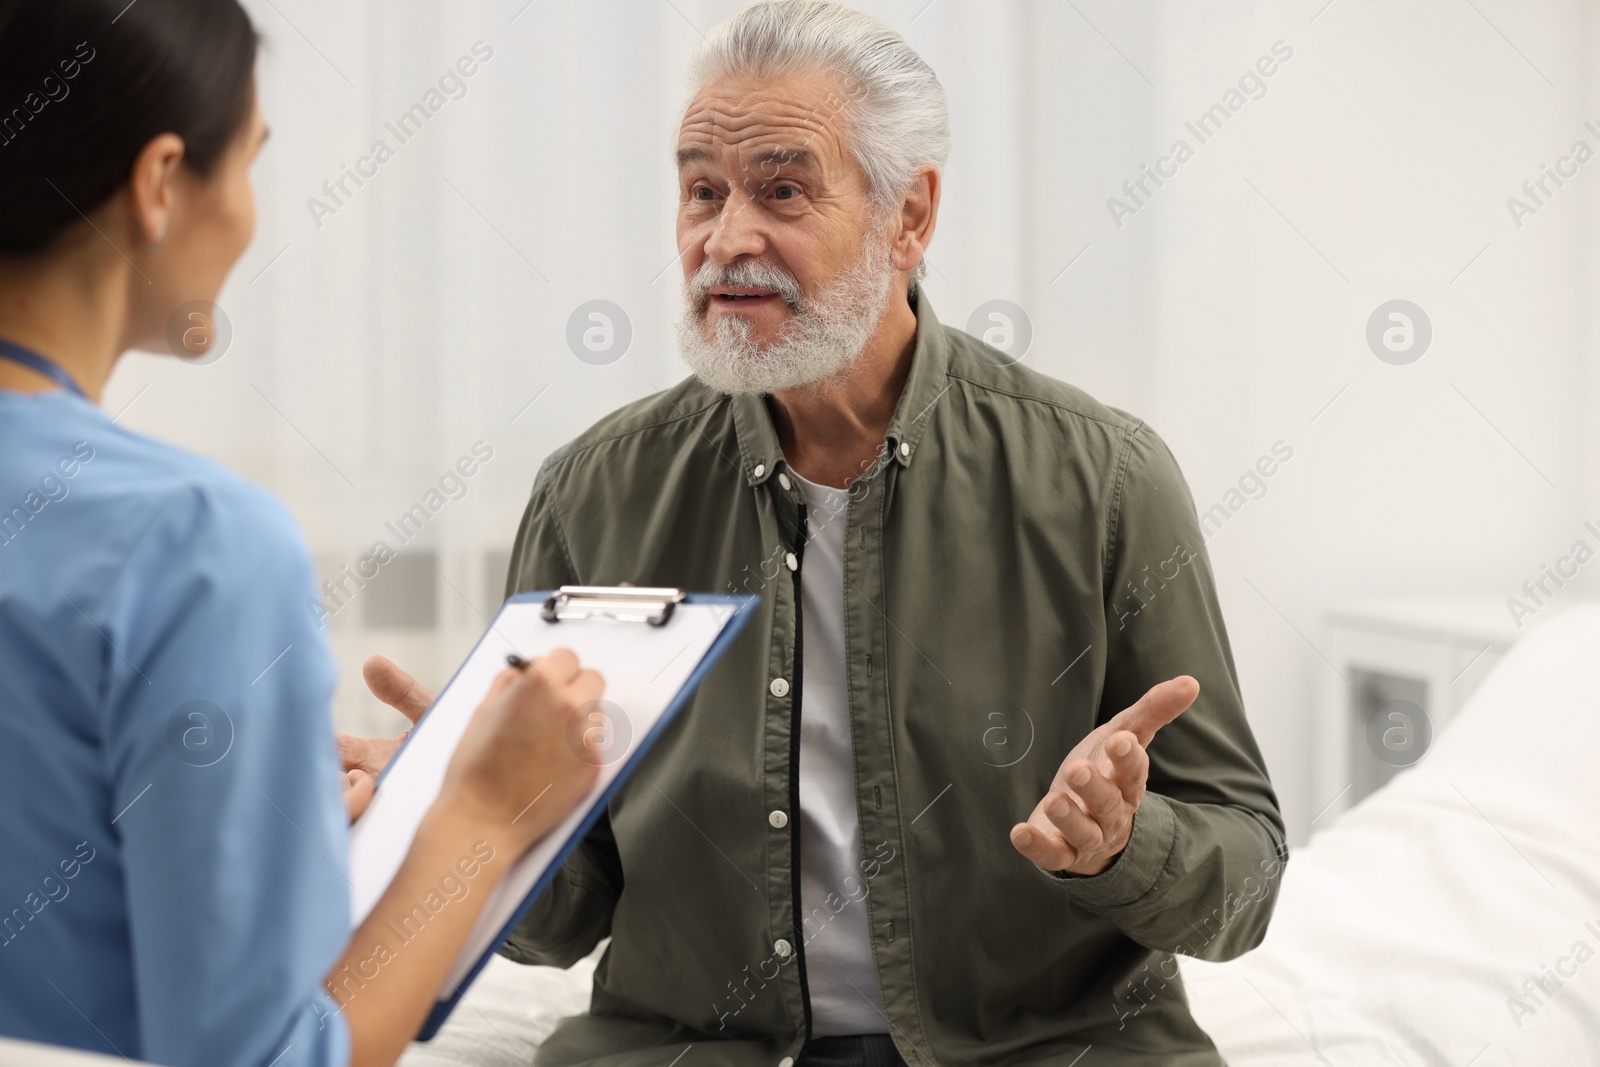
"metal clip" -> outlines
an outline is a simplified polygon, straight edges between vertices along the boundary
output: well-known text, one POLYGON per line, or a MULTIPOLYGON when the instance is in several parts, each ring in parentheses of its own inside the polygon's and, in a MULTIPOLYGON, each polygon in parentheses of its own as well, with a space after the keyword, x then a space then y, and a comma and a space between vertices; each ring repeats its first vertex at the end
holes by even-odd
POLYGON ((545 600, 540 614, 547 622, 602 617, 629 622, 642 622, 655 626, 663 626, 670 620, 674 607, 686 599, 687 593, 679 588, 571 586, 562 586, 545 600))

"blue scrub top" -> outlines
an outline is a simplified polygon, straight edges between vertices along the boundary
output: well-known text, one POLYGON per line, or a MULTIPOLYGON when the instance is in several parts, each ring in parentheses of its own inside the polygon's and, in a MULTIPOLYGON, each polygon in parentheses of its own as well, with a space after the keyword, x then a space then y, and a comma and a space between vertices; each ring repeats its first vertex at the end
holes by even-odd
POLYGON ((0 393, 0 1034, 178 1066, 344 1064, 349 1058, 348 1027, 320 983, 349 938, 346 822, 329 706, 336 672, 315 615, 313 569, 295 522, 272 496, 213 463, 119 428, 91 403, 66 393, 0 393))

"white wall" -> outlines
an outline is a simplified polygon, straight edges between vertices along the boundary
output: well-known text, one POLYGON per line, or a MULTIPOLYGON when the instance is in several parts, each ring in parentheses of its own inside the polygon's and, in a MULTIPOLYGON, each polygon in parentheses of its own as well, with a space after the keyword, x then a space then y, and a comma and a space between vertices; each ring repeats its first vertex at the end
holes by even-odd
MULTIPOLYGON (((1293 3, 899 0, 862 5, 896 25, 939 71, 952 99, 955 145, 928 291, 944 322, 961 325, 982 301, 1004 297, 1026 308, 1036 333, 1027 362, 1146 418, 1170 441, 1204 510, 1280 439, 1295 455, 1209 542, 1252 717, 1297 838, 1325 799, 1311 794, 1309 705, 1325 664, 1314 647, 1324 607, 1344 595, 1474 593, 1504 598, 1569 545, 1581 517, 1600 517, 1600 486, 1587 414, 1596 398, 1591 264, 1597 160, 1517 229, 1504 201, 1581 137, 1600 150, 1600 103, 1593 88, 1594 6, 1577 0, 1315 0, 1293 3), (1384 365, 1365 346, 1365 321, 1376 305, 1398 296, 1421 304, 1434 324, 1432 349, 1411 366, 1384 365), (1205 145, 1185 128, 1279 40, 1294 53, 1205 145), (1105 202, 1182 136, 1195 155, 1119 228, 1105 202)), ((236 327, 232 349, 209 367, 137 355, 118 370, 107 403, 126 423, 216 456, 279 492, 297 512, 325 572, 352 565, 480 439, 495 453, 416 542, 438 552, 437 629, 368 628, 362 616, 375 584, 330 621, 344 676, 336 712, 350 729, 393 729, 397 721, 363 693, 359 660, 382 649, 434 684, 446 677, 497 602, 501 560, 541 457, 607 411, 683 375, 670 340, 677 295, 670 154, 683 60, 701 33, 740 5, 706 0, 502 0, 476 2, 258 0, 249 4, 267 41, 260 81, 273 136, 256 169, 262 224, 220 301, 236 327), (306 202, 361 157, 393 121, 480 39, 494 55, 337 213, 315 222, 306 202), (626 356, 607 367, 580 362, 564 342, 568 315, 596 297, 622 305, 635 334, 626 356)))

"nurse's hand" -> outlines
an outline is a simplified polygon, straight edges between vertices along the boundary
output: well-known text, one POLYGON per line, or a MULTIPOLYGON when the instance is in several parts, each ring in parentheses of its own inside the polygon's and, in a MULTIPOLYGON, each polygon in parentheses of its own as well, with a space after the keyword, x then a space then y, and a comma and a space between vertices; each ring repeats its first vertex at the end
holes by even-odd
POLYGON ((600 697, 604 684, 594 671, 582 670, 573 652, 559 649, 523 668, 502 670, 465 730, 447 768, 440 792, 422 821, 394 878, 355 932, 324 981, 345 1019, 353 1064, 394 1064, 424 1019, 490 896, 527 849, 561 823, 588 792, 598 775, 599 753, 585 743, 583 706, 600 697), (463 888, 417 929, 415 919, 419 900, 437 898, 441 886, 463 888), (392 951, 395 932, 408 929, 404 951, 392 951))
MULTIPOLYGON (((455 759, 460 760, 469 740, 480 729, 479 722, 495 718, 490 708, 519 674, 527 676, 545 690, 541 699, 578 706, 598 698, 604 686, 596 672, 580 670, 575 656, 564 648, 536 661, 524 672, 502 671, 458 749, 455 759)), ((370 802, 377 778, 408 735, 409 731, 394 738, 363 738, 337 734, 345 775, 345 797, 351 822, 358 818, 370 802)), ((404 670, 382 655, 373 655, 363 663, 363 677, 374 696, 415 723, 436 698, 404 670)), ((583 757, 590 741, 586 735, 576 732, 581 725, 573 719, 566 749, 583 757)), ((558 793, 543 804, 543 811, 553 810, 562 798, 558 793)), ((598 766, 601 760, 591 755, 581 763, 598 766)), ((585 784, 593 777, 579 772, 585 784)), ((587 784, 573 797, 574 801, 587 789, 587 784)), ((533 820, 529 828, 536 828, 540 820, 533 820)))
POLYGON ((580 709, 601 698, 605 685, 597 671, 583 669, 574 653, 563 648, 534 659, 526 668, 502 670, 467 728, 449 764, 430 818, 468 826, 519 855, 560 823, 591 788, 601 762, 580 709))

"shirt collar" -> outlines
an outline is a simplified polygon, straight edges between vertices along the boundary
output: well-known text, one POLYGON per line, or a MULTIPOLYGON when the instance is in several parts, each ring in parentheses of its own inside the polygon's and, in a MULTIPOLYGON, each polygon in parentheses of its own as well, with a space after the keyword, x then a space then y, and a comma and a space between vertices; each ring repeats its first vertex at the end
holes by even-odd
MULTIPOLYGON (((930 422, 934 404, 949 387, 947 372, 949 356, 947 341, 926 295, 919 290, 911 297, 917 318, 916 338, 910 371, 884 440, 885 453, 902 467, 908 467, 930 422)), ((763 395, 742 395, 731 398, 743 474, 749 485, 759 485, 775 474, 784 457, 763 395)))

